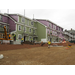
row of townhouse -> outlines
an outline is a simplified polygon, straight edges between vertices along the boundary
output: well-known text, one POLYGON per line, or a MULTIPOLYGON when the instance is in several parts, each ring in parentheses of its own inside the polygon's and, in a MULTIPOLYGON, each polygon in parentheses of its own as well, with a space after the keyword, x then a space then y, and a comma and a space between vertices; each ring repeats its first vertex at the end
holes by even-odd
POLYGON ((65 41, 66 40, 68 41, 75 40, 75 30, 70 29, 72 30, 66 30, 63 32, 64 34, 65 41))
MULTIPOLYGON (((8 34, 10 31, 11 35, 14 34, 16 35, 16 41, 21 40, 21 38, 24 38, 24 41, 31 41, 31 39, 32 37, 34 41, 41 42, 42 41, 47 42, 49 40, 52 42, 58 42, 64 39, 65 39, 63 31, 63 28, 52 22, 48 20, 40 19, 32 19, 22 16, 24 15, 16 14, 5 14, 7 13, 3 14, 0 13, 0 26, 4 26, 5 24, 7 29, 8 34)), ((0 27, 0 32, 3 33, 3 29, 0 27)), ((11 38, 13 41, 13 36, 11 38)))

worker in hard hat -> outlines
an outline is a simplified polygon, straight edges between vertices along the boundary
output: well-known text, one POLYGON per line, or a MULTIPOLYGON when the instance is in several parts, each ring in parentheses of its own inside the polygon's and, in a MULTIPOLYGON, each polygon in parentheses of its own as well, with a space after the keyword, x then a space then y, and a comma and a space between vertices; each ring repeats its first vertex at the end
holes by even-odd
POLYGON ((21 44, 23 45, 23 37, 21 40, 21 44))
POLYGON ((33 38, 31 38, 31 45, 33 42, 33 38))
POLYGON ((9 40, 11 36, 9 33, 9 40))
POLYGON ((50 48, 50 46, 51 42, 49 40, 48 42, 48 48, 50 48))

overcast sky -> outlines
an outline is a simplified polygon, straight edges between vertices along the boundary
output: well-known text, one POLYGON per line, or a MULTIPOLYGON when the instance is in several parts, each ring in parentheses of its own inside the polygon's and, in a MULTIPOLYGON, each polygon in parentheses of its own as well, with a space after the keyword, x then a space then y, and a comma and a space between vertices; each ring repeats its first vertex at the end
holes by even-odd
MULTIPOLYGON (((62 27, 65 29, 69 30, 72 29, 70 28, 75 29, 75 9, 25 9, 25 16, 32 19, 33 18, 33 14, 34 14, 34 18, 37 19, 47 19, 62 27)), ((24 9, 9 9, 9 13, 18 13, 19 14, 24 15, 24 9)), ((3 13, 7 13, 7 9, 0 9, 0 12, 3 13)))

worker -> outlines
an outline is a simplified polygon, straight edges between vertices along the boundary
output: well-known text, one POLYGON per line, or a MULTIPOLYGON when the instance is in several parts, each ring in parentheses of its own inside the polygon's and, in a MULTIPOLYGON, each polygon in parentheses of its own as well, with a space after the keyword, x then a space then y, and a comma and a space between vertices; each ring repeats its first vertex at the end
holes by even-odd
POLYGON ((48 48, 50 48, 50 46, 51 42, 49 40, 48 42, 48 48))
POLYGON ((13 36, 14 41, 16 41, 16 35, 14 33, 13 36))
POLYGON ((9 33, 9 40, 11 36, 9 33))
POLYGON ((31 38, 31 42, 33 42, 33 38, 31 38))
POLYGON ((21 40, 21 44, 23 45, 23 37, 21 40))

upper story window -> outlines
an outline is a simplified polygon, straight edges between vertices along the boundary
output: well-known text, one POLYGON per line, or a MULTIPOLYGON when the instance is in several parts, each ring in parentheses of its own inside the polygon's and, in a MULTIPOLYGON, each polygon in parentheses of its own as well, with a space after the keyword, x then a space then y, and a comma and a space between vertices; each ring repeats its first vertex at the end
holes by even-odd
POLYGON ((53 29, 56 29, 56 27, 57 26, 53 25, 53 29))
POLYGON ((0 22, 2 19, 2 15, 0 15, 0 22))
POLYGON ((31 25, 35 24, 33 23, 35 22, 31 21, 31 25))
POLYGON ((22 22, 25 22, 25 18, 23 16, 21 19, 22 22))
POLYGON ((35 33, 35 30, 33 30, 33 33, 35 33))
POLYGON ((30 27, 29 32, 31 32, 31 28, 30 27))
POLYGON ((24 27, 24 31, 26 32, 26 27, 24 27))
POLYGON ((19 24, 18 29, 20 32, 21 30, 21 26, 19 24))
POLYGON ((49 22, 49 27, 52 28, 52 24, 50 23, 49 22))
POLYGON ((29 25, 29 20, 27 20, 27 25, 29 25))
POLYGON ((60 29, 58 26, 58 31, 60 29))

